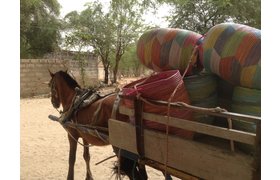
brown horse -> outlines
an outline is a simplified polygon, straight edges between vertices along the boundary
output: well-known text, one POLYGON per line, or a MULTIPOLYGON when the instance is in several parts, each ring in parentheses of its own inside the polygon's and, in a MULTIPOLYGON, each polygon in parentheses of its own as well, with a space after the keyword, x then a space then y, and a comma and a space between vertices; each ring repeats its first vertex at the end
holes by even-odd
MULTIPOLYGON (((108 128, 108 121, 111 116, 112 111, 114 102, 116 98, 116 94, 114 94, 98 100, 86 107, 80 110, 73 115, 70 120, 73 122, 85 125, 89 125, 108 128)), ((61 104, 64 112, 68 111, 76 94, 75 87, 81 88, 80 87, 77 82, 66 72, 62 71, 59 71, 55 73, 50 72, 51 79, 49 83, 51 90, 51 101, 54 108, 59 108, 61 104)), ((74 179, 74 166, 76 157, 77 141, 79 138, 83 138, 84 147, 84 151, 83 156, 86 163, 86 180, 93 179, 92 174, 90 168, 90 159, 89 148, 87 145, 91 144, 92 145, 102 146, 109 145, 97 137, 94 137, 86 133, 81 132, 71 127, 67 127, 69 144, 70 145, 69 158, 69 166, 67 179, 70 180, 74 179)), ((121 170, 123 170, 125 174, 129 176, 130 179, 147 179, 145 167, 141 167, 141 171, 138 171, 139 167, 138 163, 131 160, 127 158, 123 157, 121 160, 121 170)), ((117 118, 124 120, 128 119, 128 117, 124 115, 117 113, 117 118)))

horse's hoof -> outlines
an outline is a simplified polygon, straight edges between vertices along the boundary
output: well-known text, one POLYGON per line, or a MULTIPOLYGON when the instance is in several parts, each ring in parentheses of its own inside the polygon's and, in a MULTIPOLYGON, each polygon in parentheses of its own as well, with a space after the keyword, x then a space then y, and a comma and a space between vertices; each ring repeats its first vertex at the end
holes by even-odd
POLYGON ((85 180, 94 180, 92 176, 93 175, 87 175, 85 180))
POLYGON ((91 177, 86 177, 86 179, 84 180, 95 180, 91 177))

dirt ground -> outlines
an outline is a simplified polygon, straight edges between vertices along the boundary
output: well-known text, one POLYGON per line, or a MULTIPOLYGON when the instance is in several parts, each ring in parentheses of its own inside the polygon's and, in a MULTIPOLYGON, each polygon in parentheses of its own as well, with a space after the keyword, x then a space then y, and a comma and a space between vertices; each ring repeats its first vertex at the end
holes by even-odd
MULTIPOLYGON (((50 98, 31 98, 29 99, 21 99, 20 102, 20 176, 22 180, 30 180, 47 179, 62 180, 66 179, 68 170, 68 158, 69 146, 66 132, 58 122, 54 122, 48 119, 48 115, 51 114, 58 116, 59 113, 53 108, 51 103, 50 98)), ((113 153, 111 146, 99 147, 95 146, 90 148, 91 162, 91 170, 95 180, 99 180, 110 179, 114 180, 116 176, 112 176, 112 168, 116 158, 111 159, 99 165, 94 164, 114 154, 113 153)), ((86 171, 85 163, 83 157, 83 146, 78 145, 76 158, 75 171, 75 179, 85 179, 86 171)), ((161 172, 151 168, 147 167, 149 179, 156 180, 163 180, 164 178, 161 172)), ((132 80, 129 80, 124 83, 128 83, 132 80)))
MULTIPOLYGON (((63 128, 58 122, 54 122, 48 119, 48 114, 58 115, 58 113, 52 106, 49 98, 39 98, 35 99, 20 99, 20 129, 21 127, 20 136, 20 176, 22 180, 31 180, 46 179, 63 180, 67 178, 68 164, 68 155, 69 149, 67 135, 66 131, 63 128)), ((111 169, 116 158, 107 161, 98 165, 94 164, 114 154, 113 153, 111 146, 100 147, 96 146, 90 148, 91 162, 91 170, 95 180, 114 179, 116 178, 112 175, 112 171, 111 169)), ((78 144, 75 168, 75 179, 85 179, 86 171, 85 163, 83 157, 83 147, 78 144)), ((158 171, 150 168, 148 168, 149 179, 164 179, 162 174, 158 171)))

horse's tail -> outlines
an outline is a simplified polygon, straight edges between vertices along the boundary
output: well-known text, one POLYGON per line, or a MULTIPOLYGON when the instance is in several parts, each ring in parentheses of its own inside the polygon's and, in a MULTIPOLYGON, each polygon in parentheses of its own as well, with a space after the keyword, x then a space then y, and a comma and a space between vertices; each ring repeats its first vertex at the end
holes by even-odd
POLYGON ((119 152, 119 149, 113 146, 114 152, 117 154, 118 158, 118 160, 114 163, 114 167, 112 169, 114 174, 117 175, 120 173, 120 175, 124 176, 124 175, 128 176, 130 180, 147 180, 148 178, 145 166, 141 167, 137 161, 137 159, 129 158, 123 155, 118 156, 119 152), (120 168, 119 166, 120 164, 120 168))

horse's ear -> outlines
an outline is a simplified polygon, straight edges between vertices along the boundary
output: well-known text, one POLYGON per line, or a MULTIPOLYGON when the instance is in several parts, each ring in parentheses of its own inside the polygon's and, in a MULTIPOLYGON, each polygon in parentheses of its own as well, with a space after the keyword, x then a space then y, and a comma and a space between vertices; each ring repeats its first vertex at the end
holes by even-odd
POLYGON ((50 70, 49 68, 48 70, 49 72, 51 77, 55 76, 54 75, 50 70))
POLYGON ((68 67, 65 71, 65 73, 68 73, 68 67))

